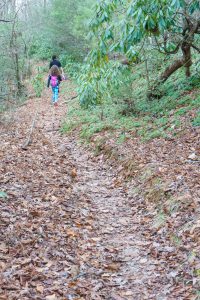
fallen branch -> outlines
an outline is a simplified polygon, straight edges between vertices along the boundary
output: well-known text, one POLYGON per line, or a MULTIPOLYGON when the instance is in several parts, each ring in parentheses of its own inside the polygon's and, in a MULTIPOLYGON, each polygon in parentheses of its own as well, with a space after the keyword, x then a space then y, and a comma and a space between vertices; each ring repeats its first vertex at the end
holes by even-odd
POLYGON ((19 108, 27 105, 27 102, 26 102, 24 103, 23 103, 17 106, 17 108, 19 108))
POLYGON ((27 148, 31 141, 31 137, 33 132, 33 130, 35 126, 36 121, 38 113, 38 110, 37 110, 34 116, 31 127, 29 135, 27 141, 22 145, 22 149, 25 150, 27 150, 27 148))
POLYGON ((36 96, 36 94, 34 92, 33 94, 30 94, 26 97, 29 99, 37 97, 36 96))
POLYGON ((52 132, 59 131, 59 129, 48 129, 47 132, 52 132))
POLYGON ((72 100, 78 97, 78 95, 76 95, 72 97, 66 99, 65 103, 70 100, 72 100))

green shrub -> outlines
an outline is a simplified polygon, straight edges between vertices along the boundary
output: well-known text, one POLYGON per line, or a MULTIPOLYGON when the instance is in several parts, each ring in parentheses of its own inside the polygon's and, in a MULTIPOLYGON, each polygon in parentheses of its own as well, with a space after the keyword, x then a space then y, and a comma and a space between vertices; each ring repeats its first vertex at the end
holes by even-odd
MULTIPOLYGON (((78 126, 80 129, 81 138, 89 140, 95 133, 107 130, 111 133, 116 129, 118 133, 117 142, 122 143, 126 138, 127 134, 141 136, 142 140, 147 140, 161 137, 165 138, 169 135, 176 135, 179 127, 182 126, 182 116, 186 115, 190 110, 198 108, 200 103, 200 96, 198 95, 199 83, 198 73, 187 80, 185 78, 184 70, 179 70, 165 82, 160 89, 163 96, 159 99, 154 99, 153 101, 149 101, 146 96, 147 88, 147 82, 145 74, 144 62, 129 68, 119 68, 116 76, 118 76, 117 80, 118 84, 106 84, 102 86, 99 81, 99 88, 103 94, 106 88, 111 96, 107 98, 107 92, 103 95, 99 106, 95 99, 96 96, 93 84, 85 81, 85 92, 88 90, 86 97, 94 97, 94 106, 90 105, 87 109, 83 109, 79 106, 77 101, 73 102, 72 106, 69 110, 67 118, 67 125, 65 125, 65 131, 70 130, 78 126), (94 94, 89 93, 93 90, 94 94)), ((77 65, 73 60, 66 60, 67 69, 71 71, 72 77, 76 78, 80 71, 80 64, 77 65)), ((199 115, 192 119, 192 126, 199 126, 199 115)), ((158 62, 157 66, 162 69, 162 62, 158 62)), ((94 72, 91 76, 96 76, 94 72)), ((192 66, 193 70, 196 66, 192 66)), ((91 103, 91 99, 88 101, 91 103)))
POLYGON ((32 83, 33 87, 36 94, 36 97, 41 97, 42 93, 42 92, 44 88, 43 74, 42 72, 41 74, 39 69, 37 76, 36 74, 34 78, 33 76, 32 83))
POLYGON ((192 125, 196 127, 199 126, 200 126, 200 111, 198 111, 197 116, 193 119, 192 124, 192 125))

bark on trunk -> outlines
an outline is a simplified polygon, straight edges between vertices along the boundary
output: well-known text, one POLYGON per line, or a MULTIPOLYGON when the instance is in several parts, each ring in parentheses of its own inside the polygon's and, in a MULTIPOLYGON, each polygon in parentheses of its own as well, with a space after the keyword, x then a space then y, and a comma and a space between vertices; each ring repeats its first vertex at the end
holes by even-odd
POLYGON ((162 83, 163 83, 177 70, 183 66, 185 67, 186 71, 186 77, 189 77, 190 75, 190 66, 192 65, 191 50, 191 45, 185 42, 182 43, 181 49, 183 54, 182 58, 177 60, 173 62, 173 64, 166 69, 161 75, 159 79, 159 84, 162 83))
POLYGON ((192 65, 191 52, 191 45, 187 44, 188 43, 183 43, 181 48, 183 53, 184 61, 185 71, 186 77, 190 77, 191 73, 190 75, 190 66, 192 65))
POLYGON ((19 53, 15 52, 15 69, 16 79, 18 91, 19 95, 21 92, 21 88, 22 88, 20 76, 19 63, 19 59, 18 54, 19 53))
POLYGON ((150 88, 147 94, 148 98, 150 99, 156 97, 160 94, 156 91, 160 84, 164 83, 171 75, 181 67, 185 67, 185 71, 186 77, 190 77, 191 76, 190 69, 192 62, 191 48, 193 44, 195 32, 197 34, 200 26, 200 22, 192 22, 192 20, 190 20, 191 22, 189 23, 184 20, 183 33, 183 37, 181 45, 182 55, 183 53, 182 58, 179 59, 173 62, 173 64, 166 69, 161 75, 158 81, 151 87, 150 88))
POLYGON ((184 65, 184 60, 183 58, 178 60, 177 60, 173 62, 173 64, 166 69, 161 75, 159 79, 159 84, 164 83, 173 73, 184 65))
POLYGON ((183 43, 181 48, 182 50, 183 55, 182 58, 175 61, 160 75, 159 79, 148 91, 147 95, 148 99, 154 98, 159 96, 159 94, 157 90, 160 84, 164 83, 172 74, 180 68, 183 67, 185 67, 185 71, 186 77, 190 77, 191 76, 190 69, 191 64, 192 66, 191 51, 191 45, 186 43, 183 43))
POLYGON ((147 98, 150 100, 154 98, 161 98, 160 92, 158 91, 158 87, 163 83, 176 71, 183 66, 185 61, 184 60, 182 57, 181 59, 174 61, 172 65, 171 65, 163 72, 159 78, 159 79, 154 85, 149 88, 147 94, 147 98))

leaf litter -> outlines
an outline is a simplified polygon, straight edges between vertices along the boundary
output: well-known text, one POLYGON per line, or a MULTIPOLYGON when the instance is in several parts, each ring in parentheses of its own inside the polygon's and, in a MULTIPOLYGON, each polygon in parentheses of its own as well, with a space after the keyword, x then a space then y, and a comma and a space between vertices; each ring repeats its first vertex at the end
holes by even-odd
MULTIPOLYGON (((141 156, 137 158, 143 170, 143 178, 139 172, 133 182, 126 182, 121 172, 125 169, 120 166, 120 171, 105 161, 79 146, 75 134, 69 137, 63 136, 59 133, 60 122, 66 116, 65 104, 60 101, 58 109, 54 110, 50 106, 47 94, 39 101, 33 99, 24 106, 17 110, 12 124, 4 124, 2 129, 1 152, 0 243, 0 299, 24 299, 64 300, 101 299, 124 300, 135 299, 198 299, 199 277, 199 220, 193 221, 193 211, 197 208, 181 176, 171 182, 162 186, 164 192, 160 191, 158 182, 154 181, 154 175, 145 168, 150 160, 148 155, 141 163, 141 156), (182 196, 178 203, 169 200, 162 208, 159 225, 155 227, 156 206, 151 201, 161 194, 161 198, 177 190, 184 186, 182 196), (28 133, 32 116, 39 105, 39 114, 29 147, 24 151, 21 147, 28 133), (149 189, 157 184, 157 190, 150 193, 149 189), (189 228, 183 226, 188 220, 192 222, 189 228)), ((167 174, 166 183, 173 178, 174 174, 167 174)), ((158 172, 163 173, 166 166, 161 166, 158 172)), ((182 166, 187 173, 188 166, 182 166)), ((143 152, 143 145, 138 145, 143 152)), ((151 150, 155 149, 152 143, 151 150)))

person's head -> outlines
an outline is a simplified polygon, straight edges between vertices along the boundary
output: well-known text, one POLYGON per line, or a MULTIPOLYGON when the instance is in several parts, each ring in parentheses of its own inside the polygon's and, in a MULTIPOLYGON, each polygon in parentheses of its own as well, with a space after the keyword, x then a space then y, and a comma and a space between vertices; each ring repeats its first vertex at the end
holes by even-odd
POLYGON ((59 68, 55 65, 53 65, 50 70, 50 75, 54 76, 58 76, 61 75, 60 72, 59 68))
POLYGON ((52 60, 54 60, 58 58, 56 57, 58 56, 54 55, 52 56, 52 60))

